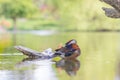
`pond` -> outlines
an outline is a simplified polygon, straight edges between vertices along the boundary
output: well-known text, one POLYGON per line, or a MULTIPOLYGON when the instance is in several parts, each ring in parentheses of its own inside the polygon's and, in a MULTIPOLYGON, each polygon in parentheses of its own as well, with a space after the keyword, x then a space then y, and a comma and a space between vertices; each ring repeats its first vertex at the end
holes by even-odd
POLYGON ((32 32, 26 33, 28 32, 19 32, 18 34, 8 33, 1 33, 0 36, 0 80, 120 80, 120 33, 111 32, 68 32, 56 33, 42 35, 44 34, 38 34, 39 32, 36 33, 32 32), (64 61, 66 60, 53 61, 52 59, 46 60, 32 60, 28 59, 21 53, 14 49, 15 44, 16 45, 22 45, 41 52, 42 51, 48 48, 52 48, 54 51, 58 46, 59 44, 63 44, 70 39, 76 39, 81 49, 81 55, 76 60, 64 61))

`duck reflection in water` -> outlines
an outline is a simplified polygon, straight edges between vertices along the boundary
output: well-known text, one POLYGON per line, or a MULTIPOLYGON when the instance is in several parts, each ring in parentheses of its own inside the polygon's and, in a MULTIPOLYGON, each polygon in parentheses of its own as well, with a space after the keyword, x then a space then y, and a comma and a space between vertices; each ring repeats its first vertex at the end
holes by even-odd
MULTIPOLYGON (((65 70, 66 73, 70 76, 74 76, 78 73, 77 72, 80 68, 80 61, 76 59, 61 59, 60 61, 56 61, 56 63, 55 64, 57 69, 60 70, 65 70)), ((25 59, 21 60, 23 61, 19 63, 20 66, 20 63, 25 63, 23 62, 30 61, 39 61, 39 59, 23 58, 25 59)), ((43 61, 44 63, 44 60, 40 60, 40 62, 43 61)), ((23 65, 24 64, 22 64, 22 65, 23 65)))
POLYGON ((65 70, 66 73, 70 76, 75 76, 76 75, 78 70, 79 70, 80 66, 80 61, 76 59, 70 59, 72 60, 68 59, 70 60, 63 59, 57 62, 56 63, 56 68, 60 69, 65 70))

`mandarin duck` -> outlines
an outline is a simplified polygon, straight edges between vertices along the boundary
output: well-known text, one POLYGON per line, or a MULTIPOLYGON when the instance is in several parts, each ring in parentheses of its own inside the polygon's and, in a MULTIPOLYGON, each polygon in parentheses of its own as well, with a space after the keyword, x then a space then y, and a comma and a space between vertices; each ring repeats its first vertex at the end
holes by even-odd
POLYGON ((64 58, 67 59, 74 59, 78 57, 81 53, 81 51, 78 45, 77 46, 77 41, 74 39, 71 40, 66 43, 65 44, 64 48, 63 46, 55 50, 56 51, 55 55, 59 55, 63 57, 64 54, 64 58))

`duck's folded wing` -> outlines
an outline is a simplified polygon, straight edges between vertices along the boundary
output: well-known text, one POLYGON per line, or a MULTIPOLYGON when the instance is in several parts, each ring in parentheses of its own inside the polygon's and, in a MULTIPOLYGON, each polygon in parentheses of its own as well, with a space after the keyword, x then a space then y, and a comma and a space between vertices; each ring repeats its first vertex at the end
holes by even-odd
POLYGON ((39 52, 26 47, 22 46, 15 46, 16 49, 21 52, 25 55, 26 55, 30 57, 42 57, 43 55, 39 52))

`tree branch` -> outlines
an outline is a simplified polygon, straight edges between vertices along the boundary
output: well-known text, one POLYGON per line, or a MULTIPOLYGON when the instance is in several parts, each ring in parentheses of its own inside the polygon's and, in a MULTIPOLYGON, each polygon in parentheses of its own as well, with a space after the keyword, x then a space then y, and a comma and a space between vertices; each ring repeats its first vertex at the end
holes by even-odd
POLYGON ((103 9, 105 12, 106 16, 113 18, 120 18, 120 0, 99 0, 102 1, 112 6, 114 8, 103 8, 103 9))
POLYGON ((110 8, 103 8, 105 7, 101 8, 104 10, 107 17, 116 18, 120 18, 120 14, 117 10, 110 8))

